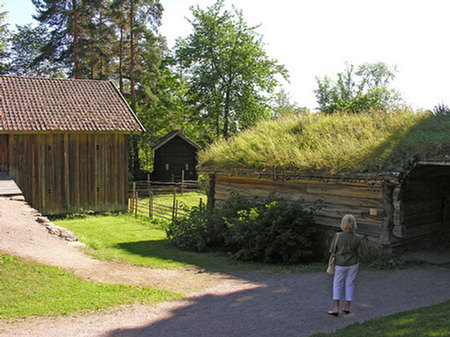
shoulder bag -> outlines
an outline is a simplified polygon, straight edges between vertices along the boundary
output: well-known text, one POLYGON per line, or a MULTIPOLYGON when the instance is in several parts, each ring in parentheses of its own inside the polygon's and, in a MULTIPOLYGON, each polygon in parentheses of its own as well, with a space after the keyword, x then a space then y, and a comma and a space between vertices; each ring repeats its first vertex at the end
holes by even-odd
POLYGON ((331 253, 328 264, 328 267, 326 271, 328 274, 333 275, 335 271, 336 257, 336 253, 337 243, 339 238, 339 234, 338 233, 334 244, 333 250, 331 253))

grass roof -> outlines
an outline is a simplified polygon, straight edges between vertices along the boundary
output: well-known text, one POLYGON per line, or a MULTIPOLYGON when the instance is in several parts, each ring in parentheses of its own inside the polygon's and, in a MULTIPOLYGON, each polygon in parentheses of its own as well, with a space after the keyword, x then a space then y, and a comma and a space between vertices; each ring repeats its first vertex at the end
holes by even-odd
POLYGON ((450 162, 450 115, 435 115, 430 112, 416 113, 407 109, 388 113, 376 112, 356 114, 311 114, 286 116, 275 120, 263 121, 253 128, 243 131, 227 141, 218 141, 200 153, 199 158, 200 167, 219 169, 238 169, 242 168, 259 170, 264 169, 327 173, 327 174, 348 173, 364 173, 397 172, 406 167, 412 158, 423 160, 440 158, 450 162))

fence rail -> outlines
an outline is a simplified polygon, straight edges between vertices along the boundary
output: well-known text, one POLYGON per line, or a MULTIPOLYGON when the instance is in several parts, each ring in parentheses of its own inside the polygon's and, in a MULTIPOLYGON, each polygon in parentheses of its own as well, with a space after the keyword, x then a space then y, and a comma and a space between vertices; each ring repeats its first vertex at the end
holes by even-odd
POLYGON ((179 182, 164 182, 145 180, 137 181, 129 182, 129 189, 130 193, 133 189, 138 190, 140 195, 146 196, 148 197, 150 191, 156 194, 161 193, 173 193, 174 189, 179 193, 183 194, 184 192, 199 191, 199 182, 196 180, 183 180, 179 182))
MULTIPOLYGON (((131 189, 129 195, 129 213, 138 216, 147 216, 151 219, 155 217, 172 221, 178 217, 186 215, 185 209, 179 207, 179 201, 177 198, 178 195, 176 187, 161 189, 157 189, 155 193, 168 193, 173 194, 173 200, 171 206, 155 202, 154 199, 154 194, 155 190, 146 185, 146 189, 142 188, 145 186, 140 182, 133 182, 131 185, 131 189)), ((202 199, 200 198, 199 206, 201 209, 204 205, 202 199)))

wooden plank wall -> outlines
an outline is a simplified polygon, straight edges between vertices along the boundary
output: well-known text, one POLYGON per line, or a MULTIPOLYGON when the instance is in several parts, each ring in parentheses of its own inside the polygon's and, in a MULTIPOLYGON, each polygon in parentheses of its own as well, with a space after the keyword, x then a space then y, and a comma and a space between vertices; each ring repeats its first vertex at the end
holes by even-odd
POLYGON ((407 240, 412 240, 438 232, 447 229, 448 231, 448 215, 450 212, 450 167, 419 167, 414 170, 408 179, 404 182, 403 186, 394 193, 395 200, 394 201, 395 210, 393 222, 394 225, 393 232, 396 237, 407 240))
POLYGON ((44 214, 52 215, 91 210, 96 212, 117 211, 123 211, 127 209, 128 161, 128 136, 123 134, 107 134, 67 133, 59 134, 10 135, 9 142, 9 152, 10 174, 14 179, 23 192, 27 202, 44 214))
POLYGON ((179 137, 175 137, 166 144, 162 146, 155 151, 154 166, 154 170, 152 176, 152 180, 159 181, 172 181, 172 176, 174 176, 175 181, 181 181, 182 170, 185 170, 184 180, 197 180, 198 176, 196 171, 197 161, 197 150, 191 145, 179 137), (169 164, 169 171, 166 170, 166 164, 169 164), (185 164, 188 164, 189 169, 187 171, 185 164))
POLYGON ((0 171, 8 172, 9 171, 8 158, 8 135, 4 134, 0 134, 0 171))
POLYGON ((282 197, 291 200, 303 199, 306 203, 313 203, 321 199, 323 207, 316 216, 316 223, 333 230, 339 230, 341 218, 346 214, 350 213, 354 215, 358 222, 358 232, 367 235, 369 241, 379 246, 383 225, 390 221, 389 216, 385 210, 384 205, 383 184, 380 182, 371 184, 355 182, 340 182, 332 181, 299 179, 291 180, 286 180, 248 176, 235 176, 223 174, 214 174, 214 181, 208 183, 214 186, 214 200, 226 200, 230 195, 231 191, 235 191, 241 195, 251 197, 255 196, 266 197, 271 193, 276 193, 282 197))

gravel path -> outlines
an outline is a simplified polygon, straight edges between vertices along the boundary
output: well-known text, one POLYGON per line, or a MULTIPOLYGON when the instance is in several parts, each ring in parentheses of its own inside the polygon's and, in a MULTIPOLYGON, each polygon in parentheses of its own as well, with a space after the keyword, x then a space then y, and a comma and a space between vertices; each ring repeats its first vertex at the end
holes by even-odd
POLYGON ((0 251, 21 256, 47 264, 59 266, 93 281, 145 284, 183 292, 189 296, 183 300, 163 303, 153 306, 136 305, 112 310, 106 313, 80 314, 54 318, 33 318, 17 322, 0 321, 0 336, 90 337, 187 336, 259 336, 308 336, 314 333, 332 331, 353 323, 418 307, 439 303, 450 298, 450 268, 420 267, 392 272, 362 270, 358 276, 356 299, 351 315, 327 316, 326 312, 331 306, 331 277, 323 273, 292 273, 274 274, 253 272, 224 274, 199 273, 193 270, 165 271, 133 267, 94 260, 82 253, 78 248, 47 234, 45 228, 35 222, 31 211, 21 202, 0 200, 0 251))

